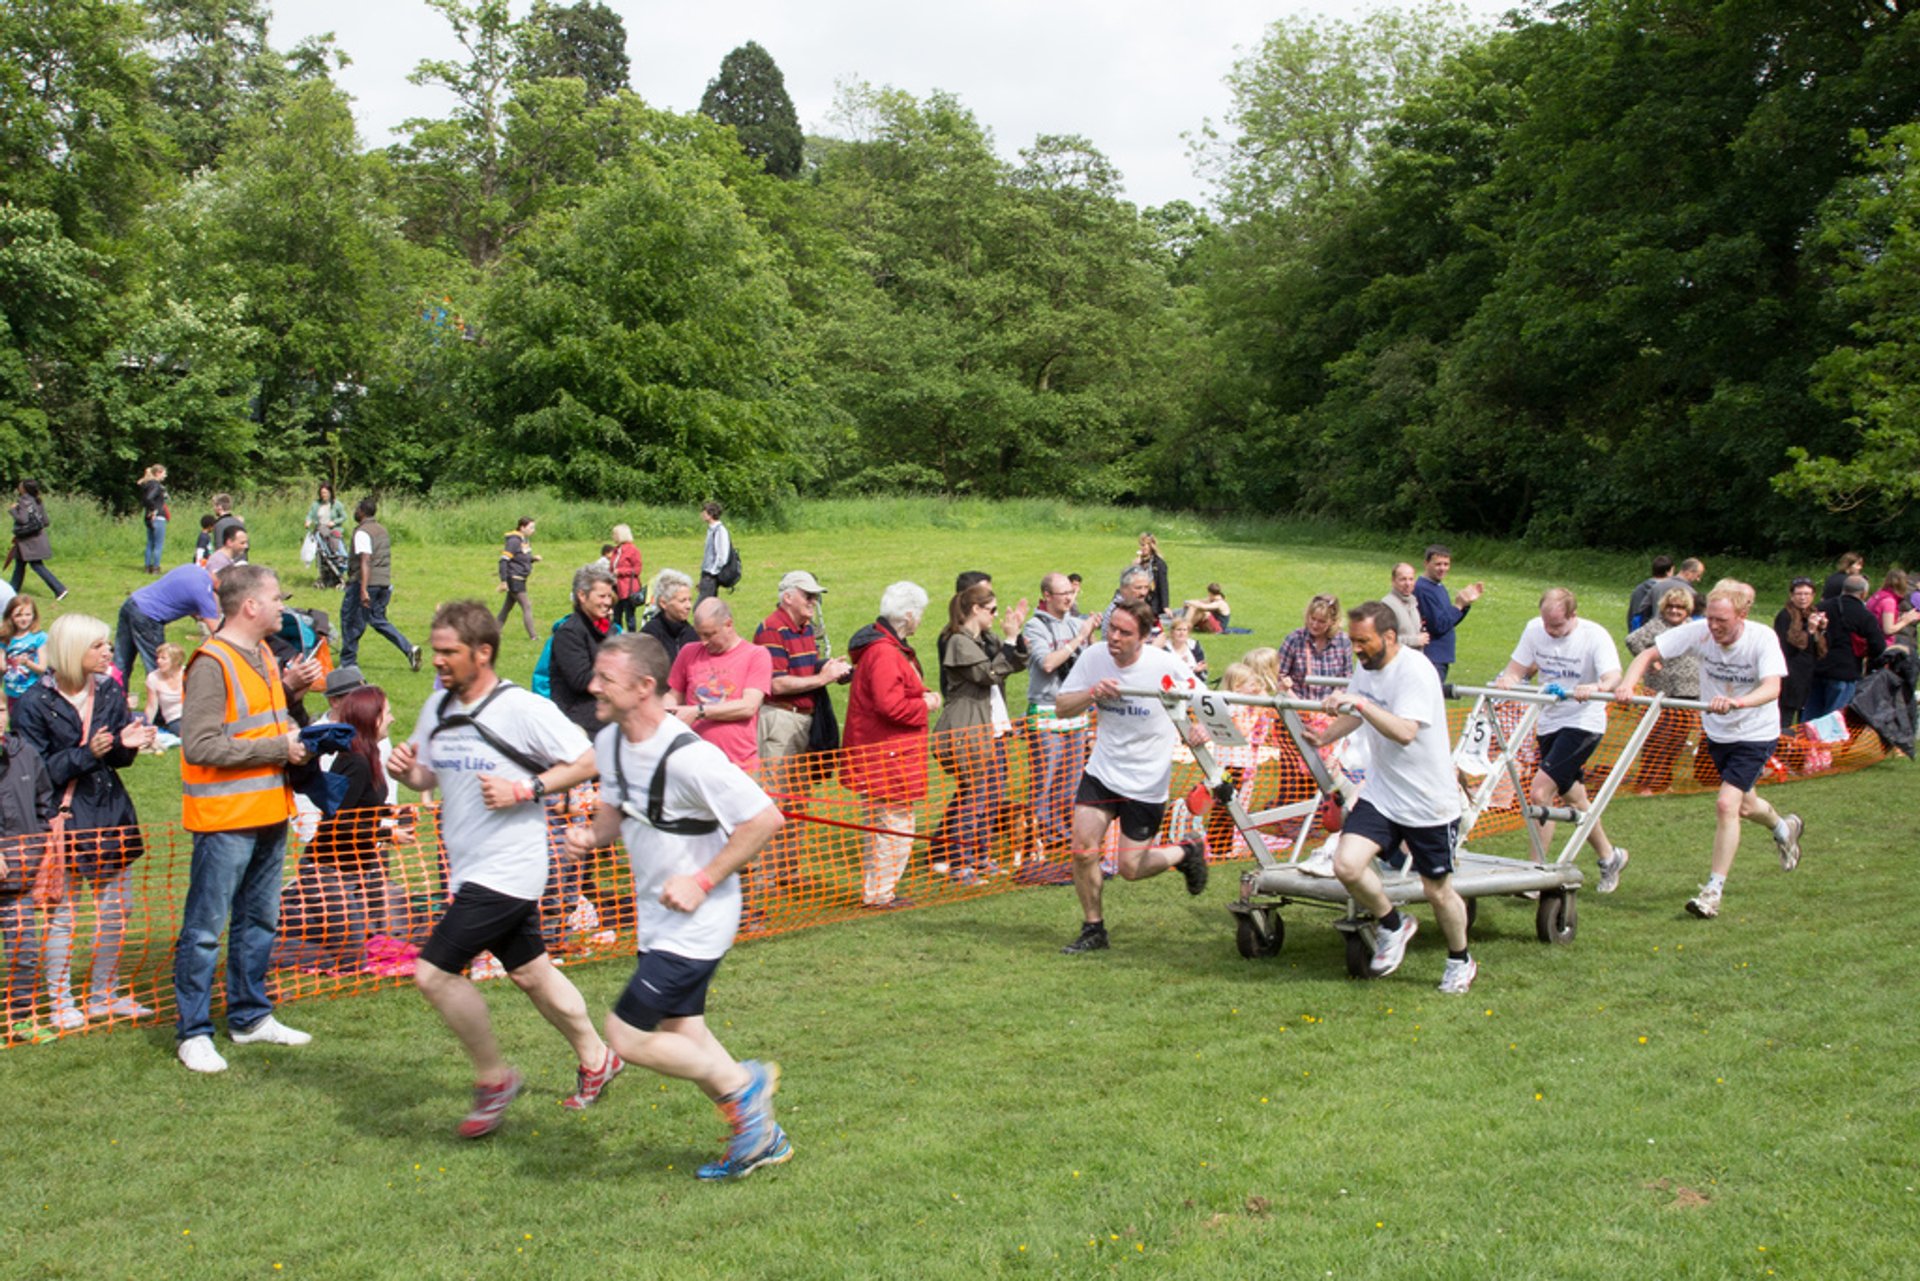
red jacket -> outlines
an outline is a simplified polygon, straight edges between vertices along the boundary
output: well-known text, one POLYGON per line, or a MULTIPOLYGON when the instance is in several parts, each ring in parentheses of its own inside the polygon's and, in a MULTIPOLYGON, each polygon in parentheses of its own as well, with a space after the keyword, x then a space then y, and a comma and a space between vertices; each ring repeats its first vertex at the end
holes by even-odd
POLYGON ((643 561, 640 551, 634 543, 628 542, 617 546, 611 558, 611 568, 616 580, 617 598, 623 600, 640 593, 643 573, 643 561))
POLYGON ((849 645, 854 666, 844 729, 840 779, 845 786, 876 804, 909 805, 927 796, 927 747, 928 709, 923 696, 927 692, 915 652, 898 637, 887 622, 881 620, 856 632, 849 645))

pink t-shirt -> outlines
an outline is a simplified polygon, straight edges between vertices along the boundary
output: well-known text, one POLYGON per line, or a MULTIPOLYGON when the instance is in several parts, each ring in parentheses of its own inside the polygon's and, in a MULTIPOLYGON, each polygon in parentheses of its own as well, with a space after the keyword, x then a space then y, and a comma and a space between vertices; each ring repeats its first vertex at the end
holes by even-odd
MULTIPOLYGON (((771 693, 772 659, 767 649, 744 639, 725 654, 715 655, 697 641, 682 647, 675 659, 668 682, 683 706, 705 706, 739 699, 745 690, 758 689, 765 695, 771 693)), ((757 718, 739 721, 697 720, 691 724, 697 734, 720 749, 729 760, 746 769, 757 768, 757 718)))

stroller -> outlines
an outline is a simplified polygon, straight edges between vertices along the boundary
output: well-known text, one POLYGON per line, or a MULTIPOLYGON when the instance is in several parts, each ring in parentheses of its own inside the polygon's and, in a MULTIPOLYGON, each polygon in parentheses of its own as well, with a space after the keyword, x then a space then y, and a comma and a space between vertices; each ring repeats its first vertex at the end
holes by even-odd
POLYGON ((324 588, 340 587, 346 579, 348 566, 347 550, 340 531, 328 527, 309 533, 303 547, 303 558, 316 569, 318 585, 324 588))

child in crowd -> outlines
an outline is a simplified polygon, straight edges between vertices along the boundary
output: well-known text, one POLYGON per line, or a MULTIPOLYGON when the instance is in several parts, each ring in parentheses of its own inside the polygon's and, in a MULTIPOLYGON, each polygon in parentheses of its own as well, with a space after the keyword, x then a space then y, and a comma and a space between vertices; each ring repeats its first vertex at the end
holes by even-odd
POLYGON ((206 513, 200 519, 200 532, 196 541, 193 560, 195 565, 205 565, 212 553, 212 531, 217 519, 213 513, 206 513))
POLYGON ((149 722, 159 731, 176 733, 182 707, 185 652, 179 645, 169 642, 162 645, 155 651, 160 665, 146 676, 143 709, 149 722))
POLYGON ((4 621, 0 623, 0 642, 4 642, 5 668, 3 682, 9 708, 49 670, 43 656, 48 634, 41 626, 37 604, 32 596, 17 595, 7 608, 4 621))

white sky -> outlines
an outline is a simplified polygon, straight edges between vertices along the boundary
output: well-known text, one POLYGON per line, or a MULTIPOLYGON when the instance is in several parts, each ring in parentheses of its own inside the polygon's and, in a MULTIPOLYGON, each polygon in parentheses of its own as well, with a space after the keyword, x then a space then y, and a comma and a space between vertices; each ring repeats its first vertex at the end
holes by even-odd
MULTIPOLYGON (((972 0, 924 7, 895 0, 725 0, 712 6, 604 0, 626 23, 632 87, 653 106, 692 112, 726 52, 749 40, 757 40, 777 61, 805 131, 825 134, 836 81, 848 79, 891 85, 921 97, 936 89, 952 91, 992 133, 999 152, 1010 160, 1039 133, 1084 134, 1120 168, 1129 198, 1144 207, 1182 198, 1203 204, 1208 194, 1192 167, 1182 135, 1224 115, 1229 101, 1222 80, 1240 51, 1256 48, 1266 24, 1283 15, 1357 18, 1373 5, 1295 0, 972 0)), ((459 51, 443 19, 420 0, 272 0, 271 41, 283 49, 310 35, 331 31, 354 63, 336 76, 354 101, 364 145, 385 146, 401 119, 443 114, 451 101, 443 91, 412 86, 405 78, 422 57, 456 57, 459 51)), ((1468 8, 1489 25, 1517 0, 1466 0, 1468 8)), ((524 16, 532 0, 512 0, 513 13, 524 16)))

